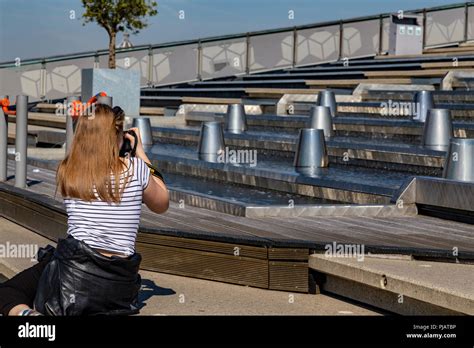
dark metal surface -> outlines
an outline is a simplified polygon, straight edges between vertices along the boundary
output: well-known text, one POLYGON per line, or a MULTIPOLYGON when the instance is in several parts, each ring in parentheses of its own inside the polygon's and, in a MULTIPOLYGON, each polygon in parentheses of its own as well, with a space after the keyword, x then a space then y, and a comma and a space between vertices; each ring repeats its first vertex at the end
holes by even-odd
POLYGON ((422 143, 424 147, 432 150, 443 151, 447 151, 451 139, 454 135, 450 111, 446 109, 430 109, 424 124, 423 137, 422 143))
POLYGON ((220 156, 224 151, 224 145, 225 147, 222 125, 220 122, 206 122, 202 124, 198 146, 198 159, 209 162, 217 162, 220 156))
POLYGON ((425 122, 429 110, 434 108, 435 106, 433 96, 431 91, 420 91, 415 94, 415 97, 414 102, 416 103, 417 109, 417 113, 415 117, 413 119, 420 122, 425 122))
POLYGON ((449 144, 449 149, 447 153, 446 162, 443 174, 444 178, 474 183, 474 139, 470 138, 466 139, 452 138, 449 144))
POLYGON ((334 132, 331 112, 330 108, 326 106, 312 106, 310 113, 310 128, 321 129, 324 131, 325 138, 328 139, 334 136, 334 132))
POLYGON ((327 90, 323 90, 318 93, 318 99, 317 104, 320 106, 324 106, 329 107, 332 117, 336 116, 337 112, 337 108, 336 103, 335 94, 333 91, 327 90))
POLYGON ((225 118, 225 130, 230 133, 239 134, 245 132, 247 128, 245 109, 243 104, 229 104, 227 110, 225 118))
POLYGON ((299 136, 297 150, 295 155, 294 164, 296 171, 302 174, 311 176, 319 173, 319 169, 328 167, 329 163, 324 134, 323 129, 308 128, 300 129, 300 134, 299 136))

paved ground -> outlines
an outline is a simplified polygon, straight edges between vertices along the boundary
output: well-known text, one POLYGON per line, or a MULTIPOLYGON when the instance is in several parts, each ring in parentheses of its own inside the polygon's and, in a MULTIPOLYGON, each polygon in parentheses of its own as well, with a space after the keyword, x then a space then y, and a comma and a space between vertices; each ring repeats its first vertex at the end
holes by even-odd
MULTIPOLYGON (((221 283, 145 271, 141 271, 143 285, 140 297, 141 302, 144 306, 141 311, 141 315, 378 315, 373 310, 324 295, 294 294, 286 292, 272 291, 221 283)), ((18 246, 27 244, 36 245, 40 247, 52 242, 3 218, 0 218, 0 245, 18 246)), ((24 258, 6 257, 0 256, 0 274, 4 274, 9 277, 33 264, 28 254, 24 258)))

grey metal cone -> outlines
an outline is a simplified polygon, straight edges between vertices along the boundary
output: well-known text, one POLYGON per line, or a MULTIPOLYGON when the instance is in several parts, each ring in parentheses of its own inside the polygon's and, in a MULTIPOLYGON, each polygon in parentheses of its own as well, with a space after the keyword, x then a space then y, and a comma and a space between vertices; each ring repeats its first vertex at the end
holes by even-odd
POLYGON ((107 105, 111 107, 113 107, 113 100, 112 96, 99 96, 97 99, 97 103, 99 104, 103 104, 107 105))
POLYGON ((198 147, 198 158, 205 161, 212 162, 218 162, 218 157, 224 152, 224 148, 225 144, 224 140, 222 124, 221 122, 203 122, 201 128, 200 137, 198 147))
POLYGON ((474 182, 474 138, 452 138, 450 142, 449 148, 446 159, 443 173, 443 177, 449 179, 457 180, 459 181, 474 182))
POLYGON ((453 130, 451 118, 450 111, 446 109, 430 109, 424 125, 424 130, 423 134, 422 145, 427 148, 434 150, 443 151, 447 151, 449 146, 450 140, 453 136, 453 130))
POLYGON ((327 90, 319 91, 317 105, 320 106, 325 106, 330 108, 331 114, 332 117, 336 116, 337 112, 337 106, 334 92, 327 90))
POLYGON ((425 122, 428 114, 429 110, 435 108, 432 92, 430 91, 420 91, 415 94, 414 102, 416 103, 416 111, 417 109, 416 115, 412 119, 419 122, 425 122))
MULTIPOLYGON (((66 114, 66 155, 70 151, 74 135, 75 126, 75 122, 73 120, 72 116, 73 115, 68 112, 66 114)), ((80 101, 81 99, 80 97, 76 96, 71 96, 66 98, 66 104, 67 111, 72 110, 72 103, 75 101, 80 101)))
POLYGON ((305 128, 300 130, 298 144, 294 160, 295 171, 305 175, 312 175, 316 172, 318 168, 323 168, 327 167, 329 163, 325 140, 323 129, 305 128))
POLYGON ((153 139, 150 120, 148 117, 136 117, 138 118, 133 118, 132 127, 135 127, 139 129, 141 139, 145 150, 146 150, 150 149, 153 145, 153 139))
POLYGON ((326 139, 334 136, 333 123, 330 108, 325 106, 313 106, 310 111, 310 127, 308 128, 323 129, 326 139))
POLYGON ((225 129, 229 132, 235 134, 239 134, 246 131, 247 127, 245 109, 243 104, 229 104, 227 110, 225 121, 225 129))

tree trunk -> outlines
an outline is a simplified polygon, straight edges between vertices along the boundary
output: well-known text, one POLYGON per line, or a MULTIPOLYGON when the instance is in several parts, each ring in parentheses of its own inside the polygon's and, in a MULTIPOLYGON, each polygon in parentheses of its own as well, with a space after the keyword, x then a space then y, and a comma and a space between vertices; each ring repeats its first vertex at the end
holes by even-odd
POLYGON ((113 33, 109 34, 109 56, 108 67, 111 69, 115 69, 116 67, 116 33, 113 33))

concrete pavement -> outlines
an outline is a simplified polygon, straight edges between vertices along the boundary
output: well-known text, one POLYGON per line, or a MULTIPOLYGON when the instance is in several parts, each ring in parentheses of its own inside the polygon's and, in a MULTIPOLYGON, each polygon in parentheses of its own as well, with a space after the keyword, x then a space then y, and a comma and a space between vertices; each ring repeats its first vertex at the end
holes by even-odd
MULTIPOLYGON (((142 288, 140 299, 142 307, 140 315, 378 315, 373 310, 324 295, 296 294, 285 292, 265 290, 254 288, 151 272, 142 270, 140 273, 142 277, 142 288)), ((0 245, 36 245, 40 247, 52 242, 4 218, 0 218, 0 245)), ((0 273, 10 277, 33 264, 30 257, 17 258, 13 257, 0 257, 0 273)))

